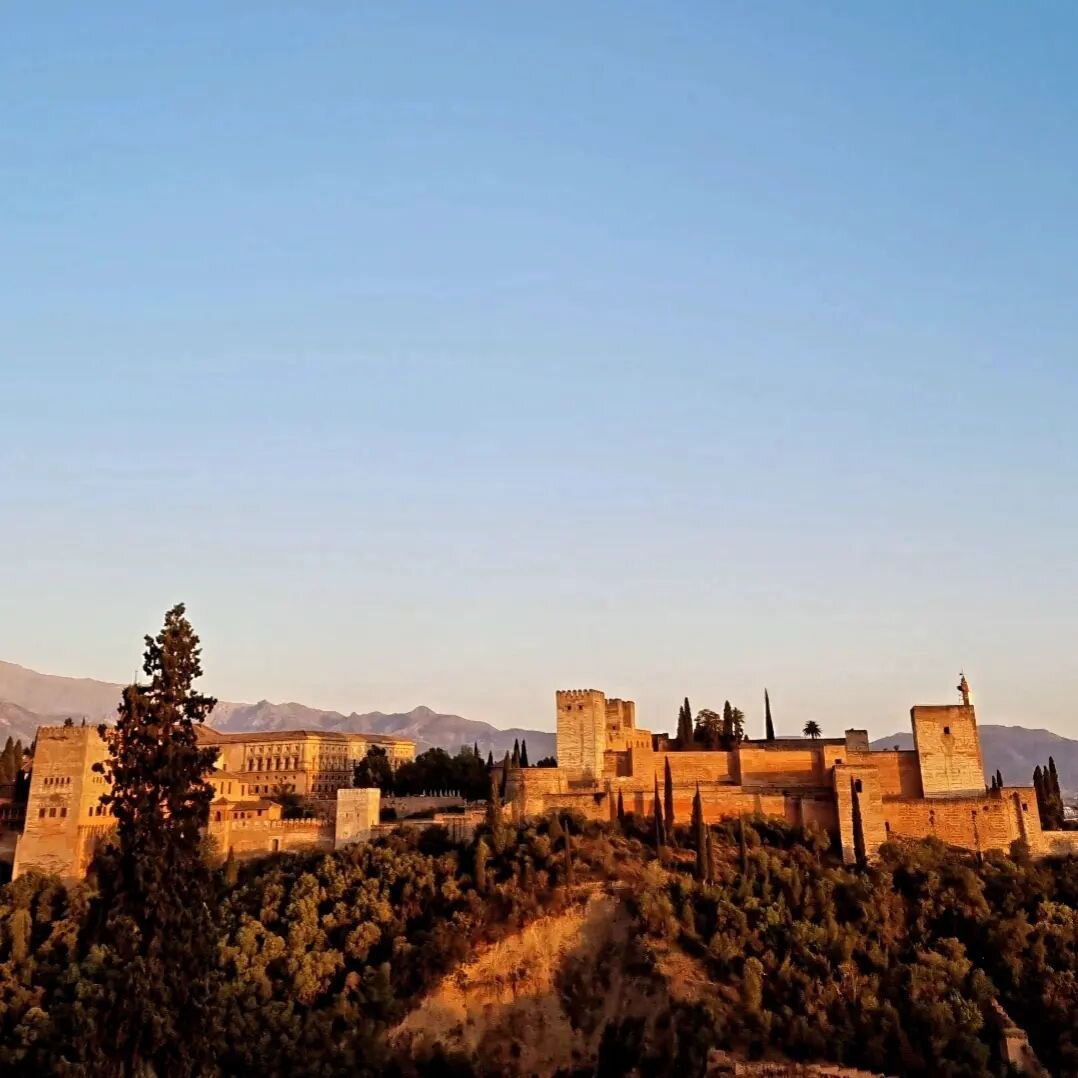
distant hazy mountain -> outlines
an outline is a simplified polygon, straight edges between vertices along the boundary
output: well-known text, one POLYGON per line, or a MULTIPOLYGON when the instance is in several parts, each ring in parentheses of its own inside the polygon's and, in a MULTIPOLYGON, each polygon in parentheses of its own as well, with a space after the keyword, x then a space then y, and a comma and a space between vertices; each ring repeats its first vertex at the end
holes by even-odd
POLYGON ((10 663, 0 662, 0 700, 14 704, 38 715, 67 716, 97 720, 112 718, 115 714, 120 698, 121 686, 89 679, 77 679, 44 674, 10 663))
POLYGON ((338 712, 313 709, 297 703, 273 704, 266 700, 253 705, 223 704, 215 712, 211 724, 223 731, 272 730, 299 728, 394 735, 415 739, 418 751, 437 746, 452 751, 477 743, 482 754, 492 751, 496 758, 511 750, 516 739, 526 739, 531 763, 554 753, 555 738, 553 733, 519 728, 499 729, 487 723, 454 715, 438 713, 423 705, 405 713, 386 714, 381 712, 344 715, 338 712))
POLYGON ((33 739, 34 733, 39 725, 46 724, 46 719, 27 709, 5 701, 0 701, 0 748, 9 735, 16 741, 21 740, 27 748, 33 739))
MULTIPOLYGON (((315 709, 296 703, 274 704, 264 700, 254 705, 220 702, 211 717, 211 725, 222 731, 305 729, 390 734, 416 739, 418 752, 437 745, 454 752, 462 746, 478 743, 481 753, 492 752, 498 758, 512 749, 515 739, 526 739, 531 763, 554 753, 554 733, 516 728, 503 730, 484 722, 436 712, 425 706, 403 714, 368 713, 344 715, 338 712, 315 709)), ((65 717, 96 722, 113 718, 122 690, 121 685, 87 679, 75 679, 43 674, 10 663, 0 662, 0 746, 9 734, 29 744, 38 725, 62 722, 65 717)))
MULTIPOLYGON (((1033 770, 1038 765, 1044 765, 1050 755, 1054 758, 1060 778, 1060 785, 1065 791, 1078 792, 1078 740, 1069 739, 1043 729, 1030 729, 1014 726, 979 725, 986 776, 990 777, 998 768, 1007 784, 1031 785, 1033 770)), ((872 741, 873 749, 901 748, 913 749, 912 733, 904 732, 872 741)))

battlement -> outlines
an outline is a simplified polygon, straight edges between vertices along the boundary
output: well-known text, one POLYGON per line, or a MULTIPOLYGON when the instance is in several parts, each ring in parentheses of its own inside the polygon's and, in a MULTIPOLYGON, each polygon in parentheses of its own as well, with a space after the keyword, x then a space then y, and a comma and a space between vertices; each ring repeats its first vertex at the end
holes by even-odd
POLYGON ((580 689, 558 690, 556 693, 556 697, 559 701, 563 699, 572 700, 577 700, 586 698, 597 695, 604 696, 601 690, 589 689, 580 689))

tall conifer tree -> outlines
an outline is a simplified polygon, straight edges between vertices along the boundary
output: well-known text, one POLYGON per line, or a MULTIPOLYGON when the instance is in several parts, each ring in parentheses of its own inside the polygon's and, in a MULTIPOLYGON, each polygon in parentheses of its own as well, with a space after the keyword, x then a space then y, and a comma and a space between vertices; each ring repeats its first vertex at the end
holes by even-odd
POLYGON ((775 733, 771 711, 768 691, 765 688, 765 726, 766 740, 770 742, 775 740, 775 733))
POLYGON ((105 776, 110 790, 100 798, 116 821, 115 839, 94 861, 100 889, 90 916, 86 943, 98 946, 107 970, 99 1044, 118 1074, 194 1075, 212 1072, 215 1048, 212 980, 216 963, 216 927, 211 910, 215 897, 211 874, 204 859, 203 833, 208 821, 212 788, 206 780, 218 750, 201 746, 195 729, 203 724, 217 701, 192 688, 202 673, 199 642, 180 604, 167 613, 160 634, 146 637, 143 670, 149 682, 125 688, 115 726, 99 726, 109 757, 94 768, 105 776))
POLYGON ((722 745, 723 749, 728 750, 732 748, 734 740, 733 710, 729 700, 724 701, 722 724, 722 745))
POLYGON ((700 793, 699 784, 697 785, 692 808, 692 822, 693 838, 696 855, 695 878, 703 883, 708 878, 707 863, 707 840, 706 829, 703 817, 702 802, 700 793))
POLYGON ((662 805, 660 800, 657 775, 654 780, 653 811, 656 846, 657 850, 666 845, 666 833, 664 825, 663 812, 662 805))
POLYGON ((521 768, 528 768, 529 766, 527 749, 526 744, 526 740, 521 740, 520 763, 521 768))
POLYGON ((1042 828, 1050 829, 1050 812, 1047 795, 1045 777, 1039 765, 1034 769, 1033 781, 1040 820, 1042 828))
POLYGON ((672 845, 676 845, 674 830, 674 809, 672 775, 669 758, 665 759, 664 780, 664 824, 667 836, 672 845))

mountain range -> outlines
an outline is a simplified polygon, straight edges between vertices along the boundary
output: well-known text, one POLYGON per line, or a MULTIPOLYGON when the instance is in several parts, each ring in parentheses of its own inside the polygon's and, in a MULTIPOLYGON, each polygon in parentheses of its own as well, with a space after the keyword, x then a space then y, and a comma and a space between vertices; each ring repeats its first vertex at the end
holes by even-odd
MULTIPOLYGON (((462 746, 477 744, 482 754, 492 752, 496 759, 511 751, 516 739, 526 740, 531 762, 554 754, 555 738, 552 732, 517 728, 499 729, 488 723, 436 711, 423 705, 408 712, 387 714, 379 711, 362 714, 317 709, 293 702, 275 704, 264 700, 254 704, 219 701, 209 723, 222 732, 263 731, 302 729, 394 735, 416 740, 418 753, 435 746, 455 752, 462 746)), ((123 688, 119 684, 44 674, 0 660, 0 743, 10 735, 29 744, 38 725, 61 723, 66 717, 93 722, 112 720, 123 688)))
MULTIPOLYGON (((496 759, 511 750, 516 739, 527 740, 530 761, 555 754, 555 737, 553 732, 519 728, 499 729, 488 723, 436 711, 423 705, 405 713, 370 712, 363 714, 317 709, 297 703, 274 703, 264 700, 254 704, 219 702, 211 718, 211 725, 224 732, 304 729, 396 735, 416 740, 419 753, 435 745, 455 753, 461 746, 477 744, 484 755, 491 751, 496 759)), ((0 660, 0 743, 10 735, 29 744, 38 725, 60 723, 66 717, 96 722, 113 718, 122 688, 119 684, 43 674, 0 660)), ((1000 769, 1006 783, 1030 784, 1034 767, 1054 756, 1063 789, 1078 793, 1078 741, 1045 730, 1011 726, 980 725, 986 773, 990 775, 1000 769)), ((912 734, 905 731, 872 741, 873 748, 913 748, 912 734)))

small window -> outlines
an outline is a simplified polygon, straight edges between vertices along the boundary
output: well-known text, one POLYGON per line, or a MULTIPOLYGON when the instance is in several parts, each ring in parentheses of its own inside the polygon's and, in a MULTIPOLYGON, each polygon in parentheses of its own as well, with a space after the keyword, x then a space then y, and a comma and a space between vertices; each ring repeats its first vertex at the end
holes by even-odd
POLYGON ((1022 802, 1022 811, 1024 812, 1028 812, 1028 805, 1026 802, 1022 802))
POLYGON ((56 808, 52 806, 49 810, 49 817, 53 819, 56 815, 56 808))
POLYGON ((856 778, 855 783, 855 791, 862 794, 863 790, 862 780, 856 778))
POLYGON ((46 815, 46 810, 43 806, 39 811, 39 817, 43 819, 46 815))
POLYGON ((944 735, 950 735, 951 731, 949 726, 944 726, 943 731, 944 735))
POLYGON ((885 821, 885 831, 888 835, 890 832, 890 825, 888 821, 885 821))
POLYGON ((66 807, 61 807, 60 812, 60 816, 62 817, 66 817, 67 813, 67 811, 66 807))

